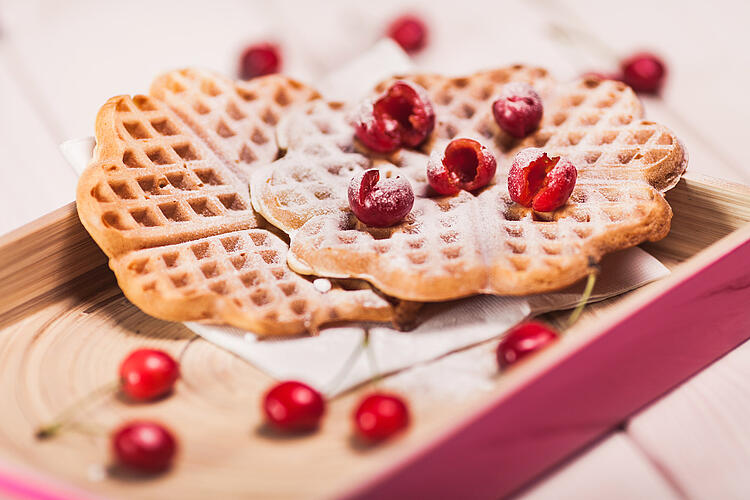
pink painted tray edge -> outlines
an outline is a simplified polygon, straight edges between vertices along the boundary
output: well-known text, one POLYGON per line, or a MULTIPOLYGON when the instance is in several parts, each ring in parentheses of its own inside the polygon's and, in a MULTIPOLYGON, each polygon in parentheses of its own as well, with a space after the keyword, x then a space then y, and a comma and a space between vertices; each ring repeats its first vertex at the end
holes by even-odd
POLYGON ((554 349, 550 349, 506 376, 513 387, 431 442, 385 470, 341 494, 341 498, 398 498, 420 496, 432 498, 496 498, 513 493, 532 479, 617 426, 630 415, 670 390, 750 337, 750 265, 750 226, 735 232, 701 252, 652 289, 625 299, 605 319, 577 326, 554 349))

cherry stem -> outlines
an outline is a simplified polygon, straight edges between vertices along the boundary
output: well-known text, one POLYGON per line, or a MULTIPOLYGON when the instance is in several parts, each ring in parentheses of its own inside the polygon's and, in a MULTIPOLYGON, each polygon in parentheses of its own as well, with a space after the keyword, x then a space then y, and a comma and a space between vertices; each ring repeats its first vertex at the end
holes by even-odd
POLYGON ((54 436, 64 427, 70 424, 82 407, 107 394, 114 392, 119 388, 121 383, 119 379, 95 389, 72 404, 59 414, 57 418, 50 423, 43 426, 39 427, 35 433, 36 439, 46 439, 54 436))
POLYGON ((372 382, 371 380, 372 385, 376 385, 380 380, 383 376, 378 370, 374 352, 372 346, 370 342, 370 332, 369 328, 365 328, 364 338, 363 341, 363 345, 366 350, 368 356, 368 360, 373 377, 372 382))
POLYGON ((596 279, 597 274, 596 270, 592 270, 589 274, 585 288, 580 301, 576 308, 572 312, 568 320, 567 327, 570 328, 579 318, 584 308, 591 297, 596 279))
POLYGON ((328 385, 327 389, 322 392, 327 395, 327 398, 332 398, 335 391, 340 385, 344 378, 351 370, 361 353, 365 345, 363 342, 357 344, 341 368, 331 380, 328 385))
POLYGON ((103 426, 96 424, 76 422, 69 422, 68 428, 75 431, 91 436, 97 437, 106 436, 109 434, 108 430, 103 426))

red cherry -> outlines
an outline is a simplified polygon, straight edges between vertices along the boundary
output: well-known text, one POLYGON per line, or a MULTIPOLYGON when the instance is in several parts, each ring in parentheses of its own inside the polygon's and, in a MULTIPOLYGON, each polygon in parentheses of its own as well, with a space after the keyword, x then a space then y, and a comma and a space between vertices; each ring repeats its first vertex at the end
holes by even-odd
POLYGON ((460 138, 451 141, 446 148, 442 160, 435 156, 431 157, 427 167, 427 176, 429 183, 436 192, 445 195, 452 195, 457 193, 461 190, 474 191, 487 185, 494 177, 496 170, 496 160, 490 151, 475 140, 464 138, 460 138))
POLYGON ((321 394, 306 384, 296 381, 284 381, 272 387, 265 396, 263 403, 263 409, 268 422, 280 431, 295 432, 308 431, 317 428, 325 410, 325 402, 321 394))
POLYGON ((148 349, 138 349, 127 356, 120 366, 119 372, 122 391, 134 400, 141 401, 152 400, 170 392, 179 376, 179 365, 170 355, 160 350, 148 349))
POLYGON ((403 50, 410 54, 418 52, 426 46, 428 33, 428 29, 425 23, 418 17, 414 15, 403 15, 392 22, 387 31, 388 36, 399 44, 403 50))
POLYGON ((530 207, 539 212, 551 212, 564 205, 574 189, 577 177, 577 168, 564 157, 548 157, 543 150, 536 148, 527 148, 517 154, 511 167, 508 178, 508 190, 512 200, 526 207, 530 207))
POLYGON ((372 104, 365 103, 360 112, 356 127, 356 135, 362 143, 370 149, 377 152, 386 153, 394 151, 401 146, 414 148, 420 145, 433 130, 435 123, 435 115, 430 101, 426 93, 422 88, 403 81, 397 81, 387 91, 372 104))
POLYGON ((387 227, 395 224, 402 220, 412 209, 414 202, 414 195, 411 185, 407 179, 398 175, 391 175, 389 171, 383 179, 377 169, 370 169, 354 176, 349 185, 348 192, 348 197, 350 208, 360 221, 370 226, 381 227, 387 227))
POLYGON ((278 46, 274 44, 265 42, 248 46, 243 52, 240 59, 239 72, 240 78, 247 80, 252 78, 280 72, 281 60, 280 50, 278 46))
POLYGON ((520 82, 512 82, 504 86, 499 97, 493 104, 493 112, 494 118, 500 128, 513 137, 522 138, 537 128, 541 120, 543 112, 543 107, 541 99, 537 92, 528 84, 520 82))
POLYGON ((654 54, 643 52, 632 55, 621 62, 622 80, 637 92, 656 94, 661 90, 666 76, 666 66, 662 60, 654 54))
POLYGON ((508 332, 498 345, 496 353, 498 365, 501 369, 506 368, 527 356, 540 350, 558 339, 559 334, 546 325, 538 322, 530 321, 521 324, 515 327, 508 332))
POLYGON ((381 393, 376 393, 366 396, 359 404, 354 415, 355 430, 359 436, 368 441, 374 442, 386 439, 407 427, 409 423, 409 410, 404 401, 398 396, 381 393))
POLYGON ((118 464, 137 471, 147 473, 156 473, 164 471, 170 467, 177 449, 176 440, 170 432, 160 424, 146 421, 137 421, 126 424, 115 431, 111 438, 111 443, 115 458, 118 464))

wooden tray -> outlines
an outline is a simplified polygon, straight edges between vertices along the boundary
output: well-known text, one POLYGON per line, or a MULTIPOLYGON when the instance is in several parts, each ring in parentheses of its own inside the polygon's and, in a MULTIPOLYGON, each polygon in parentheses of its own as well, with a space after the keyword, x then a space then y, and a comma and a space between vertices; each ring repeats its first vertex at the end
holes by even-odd
MULTIPOLYGON (((119 498, 330 497, 383 498, 422 497, 496 498, 517 490, 540 473, 621 423, 630 415, 750 337, 750 202, 750 187, 693 175, 684 178, 667 196, 675 212, 671 233, 664 241, 643 246, 675 271, 670 277, 627 295, 588 307, 583 319, 554 347, 494 380, 492 390, 449 401, 409 393, 414 423, 402 437, 375 448, 361 448, 350 437, 350 413, 363 388, 334 399, 321 431, 307 436, 277 437, 262 427, 258 401, 272 380, 237 357, 199 338, 182 325, 153 319, 132 306, 119 291, 103 256, 78 221, 73 203, 0 239, 0 401, 0 463, 35 471, 34 480, 24 479, 26 487, 55 492, 68 487, 119 498), (101 432, 68 432, 53 440, 38 443, 32 436, 34 428, 79 397, 114 378, 117 364, 131 349, 150 345, 169 351, 181 360, 183 377, 174 395, 154 404, 131 404, 112 395, 88 410, 79 420, 102 428, 101 432), (153 418, 165 422, 178 435, 182 451, 172 472, 148 480, 116 473, 99 478, 99 464, 109 463, 107 430, 130 418, 153 418)), ((0 471, 0 491, 9 478, 0 471)), ((554 322, 564 317, 552 314, 547 319, 554 322)), ((494 341, 483 346, 491 352, 494 341)))

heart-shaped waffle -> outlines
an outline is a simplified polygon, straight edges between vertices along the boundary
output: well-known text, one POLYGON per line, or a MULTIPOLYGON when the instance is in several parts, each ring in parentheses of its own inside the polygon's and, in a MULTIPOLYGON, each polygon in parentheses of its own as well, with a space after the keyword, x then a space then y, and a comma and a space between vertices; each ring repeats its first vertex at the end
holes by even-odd
POLYGON ((319 96, 312 89, 280 76, 271 76, 240 84, 207 72, 186 69, 164 75, 155 81, 150 96, 113 97, 101 109, 96 120, 96 148, 94 158, 80 179, 77 192, 78 213, 83 224, 105 253, 125 295, 143 311, 163 319, 178 321, 198 320, 235 325, 265 335, 295 334, 316 329, 320 324, 343 320, 390 320, 393 312, 390 303, 367 287, 353 290, 316 288, 313 283, 287 268, 288 245, 251 209, 247 180, 254 167, 274 161, 278 154, 274 128, 284 113, 319 96))
MULTIPOLYGON (((675 184, 686 167, 686 153, 678 140, 666 127, 640 119, 644 110, 635 94, 624 83, 588 78, 565 84, 555 84, 543 69, 515 66, 458 79, 425 74, 402 77, 425 88, 435 109, 437 123, 432 136, 420 151, 400 150, 386 158, 371 155, 354 141, 349 108, 320 102, 310 103, 283 127, 287 150, 285 157, 254 172, 251 184, 253 206, 269 221, 291 235, 290 267, 298 272, 335 277, 364 278, 388 294, 405 300, 440 301, 481 293, 523 295, 560 289, 583 277, 604 254, 666 236, 672 211, 661 193, 675 184), (538 220, 530 210, 512 202, 507 192, 507 176, 511 158, 521 147, 542 147, 549 155, 564 155, 578 167, 578 181, 569 202, 548 221, 538 220), (354 172, 375 166, 387 170, 396 169, 410 179, 417 197, 413 209, 399 225, 387 228, 371 228, 358 221, 348 208, 347 185, 354 172), (475 195, 463 191, 453 197, 437 197, 428 190, 425 170, 428 154, 442 151, 449 140, 459 137, 473 138, 490 148, 499 160, 495 181, 475 195), (538 130, 520 142, 501 131, 492 118, 492 103, 504 84, 512 81, 524 81, 534 86, 544 99, 544 117, 538 130)), ((378 85, 376 92, 383 92, 395 79, 378 85)))

